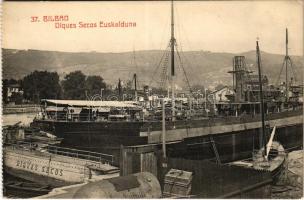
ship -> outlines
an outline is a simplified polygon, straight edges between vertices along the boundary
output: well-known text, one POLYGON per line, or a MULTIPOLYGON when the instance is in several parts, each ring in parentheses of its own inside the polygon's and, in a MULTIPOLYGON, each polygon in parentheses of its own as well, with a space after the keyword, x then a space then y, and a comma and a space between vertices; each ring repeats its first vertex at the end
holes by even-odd
MULTIPOLYGON (((174 34, 174 9, 172 0, 171 7, 171 28, 170 51, 171 87, 172 91, 167 105, 171 106, 167 108, 170 114, 166 122, 166 140, 168 144, 168 153, 171 157, 180 156, 191 159, 217 159, 220 163, 250 157, 252 150, 252 146, 258 146, 262 144, 262 138, 260 133, 261 121, 259 115, 261 108, 259 103, 256 76, 247 69, 244 55, 233 57, 233 70, 229 72, 233 74, 233 94, 227 94, 228 101, 216 100, 218 94, 214 93, 210 101, 206 99, 205 104, 194 105, 190 97, 187 102, 181 102, 175 95, 175 52, 176 40, 174 34), (179 108, 179 103, 183 108, 179 108)), ((154 109, 146 108, 138 103, 137 99, 131 102, 121 101, 90 101, 46 99, 41 100, 41 114, 34 119, 31 126, 53 134, 59 138, 63 138, 61 145, 74 148, 113 154, 118 164, 121 145, 126 146, 149 144, 157 145, 161 144, 162 123, 157 114, 161 99, 153 99, 149 97, 149 90, 145 89, 146 96, 144 105, 154 105, 154 109)), ((302 147, 303 133, 303 102, 299 101, 299 97, 290 96, 290 85, 285 82, 285 92, 281 93, 281 88, 269 85, 267 76, 263 74, 263 82, 265 101, 265 116, 266 126, 270 128, 277 127, 276 139, 288 150, 302 147)))
POLYGON ((97 180, 105 177, 118 176, 119 169, 111 165, 112 161, 112 156, 93 152, 82 151, 73 149, 63 148, 41 143, 29 143, 20 141, 17 143, 6 143, 3 148, 3 155, 4 171, 8 174, 18 178, 51 187, 57 187, 79 183, 82 183, 91 180, 97 180))

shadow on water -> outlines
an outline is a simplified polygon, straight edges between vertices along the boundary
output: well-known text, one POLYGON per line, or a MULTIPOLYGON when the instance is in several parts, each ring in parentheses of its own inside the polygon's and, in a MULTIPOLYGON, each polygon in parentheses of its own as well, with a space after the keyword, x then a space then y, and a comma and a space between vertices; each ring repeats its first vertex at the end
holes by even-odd
POLYGON ((6 186, 5 187, 6 183, 13 182, 18 182, 29 183, 31 184, 32 182, 19 178, 15 177, 4 172, 3 175, 3 181, 4 185, 3 190, 3 196, 9 198, 30 198, 35 197, 49 193, 47 192, 37 192, 20 189, 12 188, 6 186))

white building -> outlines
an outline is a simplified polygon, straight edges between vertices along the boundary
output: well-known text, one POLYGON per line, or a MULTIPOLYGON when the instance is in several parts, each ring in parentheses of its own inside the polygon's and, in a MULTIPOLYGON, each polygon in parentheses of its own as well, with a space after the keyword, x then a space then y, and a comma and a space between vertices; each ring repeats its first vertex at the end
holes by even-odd
POLYGON ((222 88, 212 92, 208 95, 208 100, 212 102, 214 102, 214 98, 216 103, 221 102, 227 102, 229 101, 227 97, 226 96, 226 95, 230 95, 234 94, 234 91, 227 86, 226 86, 222 87, 222 88))

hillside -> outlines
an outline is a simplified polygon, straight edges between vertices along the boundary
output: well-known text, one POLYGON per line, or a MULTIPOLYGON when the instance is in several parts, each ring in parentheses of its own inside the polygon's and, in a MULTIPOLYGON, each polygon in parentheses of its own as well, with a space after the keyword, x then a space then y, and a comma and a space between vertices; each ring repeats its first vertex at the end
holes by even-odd
MULTIPOLYGON (((145 84, 149 84, 153 78, 156 80, 151 82, 157 84, 160 80, 160 75, 162 70, 162 66, 157 67, 164 52, 160 50, 135 51, 136 61, 136 66, 134 63, 134 52, 116 53, 82 52, 76 53, 51 51, 27 50, 3 49, 3 78, 13 78, 17 79, 21 78, 35 70, 40 70, 57 71, 62 79, 66 74, 72 71, 79 70, 83 71, 86 75, 101 75, 107 83, 113 84, 117 82, 118 78, 125 80, 130 80, 134 72, 138 74, 140 85, 145 84)), ((232 84, 231 74, 226 73, 232 69, 232 58, 237 54, 227 53, 220 53, 204 51, 189 51, 182 54, 183 65, 188 76, 189 81, 191 85, 196 84, 201 84, 210 86, 214 86, 220 83, 225 84, 232 84)), ((267 74, 271 82, 275 82, 278 77, 284 57, 283 55, 273 54, 262 52, 262 62, 264 74, 267 74)), ((296 67, 297 80, 303 80, 303 57, 296 56, 292 56, 292 60, 296 67)), ((237 55, 245 55, 247 66, 254 71, 256 71, 255 61, 256 57, 255 51, 250 51, 237 55)), ((184 86, 186 82, 181 67, 177 66, 176 69, 179 82, 179 85, 184 86)))

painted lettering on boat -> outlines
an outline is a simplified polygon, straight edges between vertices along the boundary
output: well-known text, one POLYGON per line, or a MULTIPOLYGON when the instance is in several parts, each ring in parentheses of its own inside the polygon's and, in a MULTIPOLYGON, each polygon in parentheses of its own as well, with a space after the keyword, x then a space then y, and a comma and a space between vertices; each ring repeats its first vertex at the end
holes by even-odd
MULTIPOLYGON (((30 170, 33 171, 38 171, 38 164, 35 164, 30 161, 27 161, 17 160, 16 165, 17 167, 30 170)), ((63 176, 63 170, 61 169, 51 167, 47 166, 42 166, 41 171, 42 172, 46 174, 49 174, 59 176, 63 176)))

